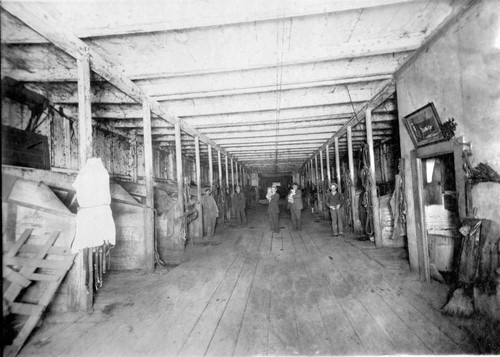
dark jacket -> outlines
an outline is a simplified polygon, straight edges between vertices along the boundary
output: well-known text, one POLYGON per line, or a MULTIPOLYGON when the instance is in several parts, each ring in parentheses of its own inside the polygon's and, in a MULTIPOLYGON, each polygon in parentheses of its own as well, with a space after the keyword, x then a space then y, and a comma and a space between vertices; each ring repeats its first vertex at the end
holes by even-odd
POLYGON ((218 212, 219 212, 217 205, 214 199, 211 195, 204 195, 202 198, 202 202, 201 202, 203 209, 203 214, 205 217, 209 217, 214 218, 218 216, 218 212))
POLYGON ((238 192, 234 192, 232 196, 232 206, 236 212, 246 209, 246 200, 245 196, 243 192, 237 193, 238 192))
POLYGON ((329 192, 326 197, 326 204, 328 207, 333 206, 342 205, 342 198, 341 194, 337 192, 334 196, 332 193, 333 192, 329 192))
POLYGON ((278 203, 279 203, 280 196, 276 193, 275 194, 271 196, 271 199, 269 203, 268 212, 271 213, 278 213, 280 212, 278 203))
POLYGON ((300 210, 303 208, 302 197, 302 193, 300 189, 297 189, 295 193, 292 197, 293 198, 293 202, 290 203, 289 208, 295 210, 300 210))

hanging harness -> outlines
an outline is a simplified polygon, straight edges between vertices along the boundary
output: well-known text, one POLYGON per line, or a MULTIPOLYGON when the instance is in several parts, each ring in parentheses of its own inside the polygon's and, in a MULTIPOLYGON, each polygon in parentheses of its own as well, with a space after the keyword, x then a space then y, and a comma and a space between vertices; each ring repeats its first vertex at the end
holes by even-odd
POLYGON ((371 186, 374 184, 371 177, 370 173, 368 153, 368 145, 364 144, 361 154, 362 154, 362 158, 363 166, 361 170, 361 176, 362 184, 364 191, 361 198, 361 202, 367 213, 366 219, 365 230, 367 234, 371 236, 374 234, 373 219, 372 220, 373 214, 372 200, 370 194, 371 190, 371 186))

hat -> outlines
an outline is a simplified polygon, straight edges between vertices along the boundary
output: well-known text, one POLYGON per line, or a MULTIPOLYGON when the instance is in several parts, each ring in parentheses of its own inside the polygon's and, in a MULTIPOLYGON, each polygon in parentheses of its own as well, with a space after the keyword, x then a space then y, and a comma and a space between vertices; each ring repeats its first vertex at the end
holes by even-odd
POLYGON ((296 182, 295 181, 292 185, 292 186, 296 186, 299 187, 299 184, 296 182))
POLYGON ((335 188, 338 188, 338 185, 337 184, 332 182, 330 185, 330 187, 335 186, 335 188))

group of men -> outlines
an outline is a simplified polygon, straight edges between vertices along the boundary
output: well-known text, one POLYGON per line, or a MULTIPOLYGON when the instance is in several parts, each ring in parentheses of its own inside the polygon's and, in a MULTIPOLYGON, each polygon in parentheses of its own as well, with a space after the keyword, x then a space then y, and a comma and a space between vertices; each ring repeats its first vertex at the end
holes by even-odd
MULTIPOLYGON (((332 236, 343 235, 343 229, 341 213, 342 197, 337 191, 337 185, 333 182, 330 187, 330 192, 327 196, 325 202, 330 209, 332 224, 332 236)), ((206 189, 202 200, 203 214, 203 225, 206 229, 207 235, 209 240, 213 240, 215 229, 216 220, 219 215, 219 210, 215 201, 211 194, 211 189, 206 189)), ((303 208, 302 196, 302 192, 298 183, 294 182, 290 191, 287 196, 287 207, 290 211, 292 224, 293 231, 301 231, 302 227, 301 212, 303 208)), ((274 233, 279 233, 279 215, 280 211, 279 204, 280 197, 275 186, 271 186, 268 190, 266 197, 269 202, 268 211, 271 230, 274 233)), ((246 207, 246 199, 244 194, 241 190, 240 186, 236 186, 235 191, 231 197, 232 207, 238 221, 238 226, 247 226, 247 220, 245 211, 246 207)))
MULTIPOLYGON (((330 192, 327 196, 325 201, 330 210, 332 222, 332 236, 343 235, 343 228, 341 212, 342 200, 341 194, 337 192, 337 185, 333 182, 330 187, 330 192)), ((301 231, 302 227, 301 212, 303 208, 302 195, 299 184, 294 181, 292 188, 287 196, 287 207, 290 211, 292 224, 292 230, 297 231, 301 231)), ((270 222, 271 231, 274 233, 279 233, 279 195, 276 186, 268 188, 268 193, 266 197, 269 202, 269 206, 268 211, 270 222)))
MULTIPOLYGON (((213 240, 215 232, 215 227, 217 219, 219 216, 219 209, 215 200, 212 195, 212 192, 210 188, 206 188, 202 199, 203 223, 203 227, 206 227, 206 235, 209 240, 213 240)), ((247 220, 245 211, 246 207, 246 198, 240 186, 236 186, 235 191, 231 196, 231 204, 237 219, 239 226, 247 226, 247 220)))

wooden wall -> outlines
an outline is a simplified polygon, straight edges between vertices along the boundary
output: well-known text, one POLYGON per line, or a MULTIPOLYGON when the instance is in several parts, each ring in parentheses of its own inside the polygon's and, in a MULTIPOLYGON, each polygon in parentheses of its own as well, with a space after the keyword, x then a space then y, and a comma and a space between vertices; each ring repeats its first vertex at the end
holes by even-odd
MULTIPOLYGON (((418 269, 419 264, 417 252, 415 212, 413 193, 413 184, 411 178, 415 176, 410 167, 410 151, 415 148, 402 121, 403 117, 432 101, 442 121, 453 117, 457 124, 456 136, 464 136, 465 140, 472 143, 474 163, 487 162, 498 172, 500 171, 500 108, 499 93, 500 74, 498 70, 499 56, 499 38, 498 25, 500 17, 500 8, 492 1, 482 1, 473 6, 462 18, 453 25, 409 66, 401 72, 397 79, 397 90, 401 155, 407 161, 406 172, 407 183, 406 194, 408 208, 407 225, 411 269, 418 269)), ((496 196, 483 194, 472 198, 475 206, 499 207, 500 201, 496 196)))
MULTIPOLYGON (((134 140, 98 127, 93 126, 93 155, 101 158, 111 177, 115 177, 131 181, 136 175, 139 179, 144 177, 144 154, 142 136, 134 140)), ((76 120, 72 122, 55 111, 37 128, 36 132, 49 138, 49 146, 52 168, 64 170, 78 170, 78 124, 76 120)), ((21 129, 26 129, 31 112, 26 106, 13 101, 7 98, 2 98, 2 124, 21 129)), ((153 149, 153 161, 154 177, 159 180, 173 180, 175 176, 175 170, 169 176, 169 156, 173 156, 171 162, 175 168, 175 154, 170 150, 153 149)), ((192 167, 192 160, 186 160, 186 165, 192 167)))

